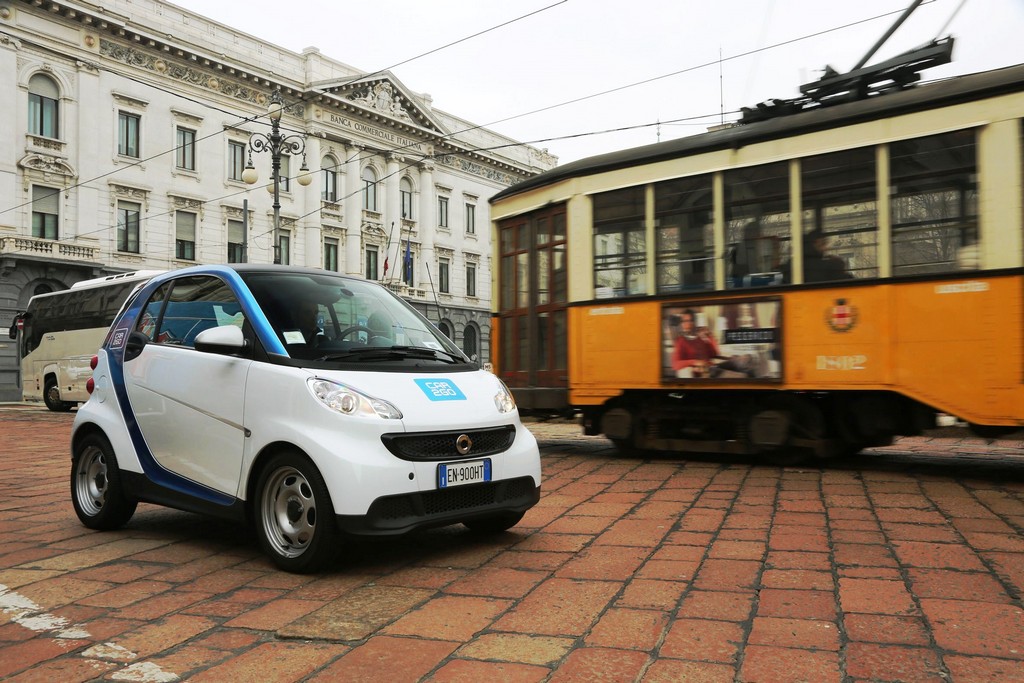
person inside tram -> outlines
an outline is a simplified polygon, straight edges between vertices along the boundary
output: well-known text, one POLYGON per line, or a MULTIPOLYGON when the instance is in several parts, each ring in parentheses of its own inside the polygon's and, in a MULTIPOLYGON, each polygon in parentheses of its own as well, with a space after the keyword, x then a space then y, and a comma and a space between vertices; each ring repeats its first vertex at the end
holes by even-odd
MULTIPOLYGON (((814 228, 804 236, 803 245, 803 282, 810 283, 849 279, 854 279, 853 275, 847 271, 844 261, 840 258, 828 255, 829 237, 821 228, 814 228)), ((791 262, 783 268, 785 283, 791 283, 791 262)))
POLYGON ((846 279, 852 279, 853 275, 848 272, 842 259, 827 254, 829 243, 829 237, 819 228, 815 228, 805 237, 804 262, 804 282, 815 282, 846 279))

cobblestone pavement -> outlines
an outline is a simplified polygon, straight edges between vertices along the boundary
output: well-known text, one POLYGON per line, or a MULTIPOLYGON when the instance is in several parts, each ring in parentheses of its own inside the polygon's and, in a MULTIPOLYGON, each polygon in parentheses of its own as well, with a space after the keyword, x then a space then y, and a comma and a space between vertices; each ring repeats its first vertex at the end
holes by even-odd
POLYGON ((235 525, 144 504, 124 531, 93 533, 80 526, 70 504, 68 439, 72 416, 17 405, 0 407, 0 539, 0 679, 15 681, 419 681, 842 681, 1024 681, 1024 441, 965 438, 908 438, 850 461, 818 467, 784 468, 725 458, 620 458, 605 439, 581 436, 575 424, 531 423, 542 444, 545 477, 542 500, 513 531, 485 538, 453 526, 396 540, 352 543, 333 571, 309 577, 277 572, 259 552, 252 533, 235 525))

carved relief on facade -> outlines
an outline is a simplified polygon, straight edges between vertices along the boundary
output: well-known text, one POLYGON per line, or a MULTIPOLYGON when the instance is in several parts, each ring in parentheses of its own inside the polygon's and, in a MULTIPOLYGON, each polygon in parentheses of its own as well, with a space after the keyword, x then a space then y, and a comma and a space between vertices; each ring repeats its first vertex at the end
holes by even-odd
POLYGON ((347 98, 364 106, 381 112, 394 118, 405 119, 412 118, 401 100, 400 96, 396 95, 394 87, 386 81, 381 81, 375 84, 368 85, 352 93, 347 98))
POLYGON ((29 153, 18 162, 18 166, 26 171, 26 175, 32 174, 37 177, 41 176, 44 181, 51 182, 58 177, 65 179, 72 179, 77 177, 77 172, 67 161, 58 157, 33 153, 29 153))
POLYGON ((193 211, 197 213, 202 221, 204 203, 202 200, 175 194, 168 192, 168 197, 170 201, 170 207, 174 210, 182 210, 193 211))
MULTIPOLYGON (((213 90, 229 97, 264 107, 268 101, 268 95, 260 90, 235 82, 228 78, 214 75, 188 65, 182 65, 128 46, 101 39, 99 51, 101 55, 131 66, 155 72, 187 84, 213 90)), ((298 117, 304 117, 304 103, 298 102, 285 105, 285 112, 298 117)))
POLYGON ((140 202, 148 208, 148 204, 149 190, 111 182, 108 183, 110 191, 110 202, 111 206, 116 206, 118 200, 123 199, 140 202))

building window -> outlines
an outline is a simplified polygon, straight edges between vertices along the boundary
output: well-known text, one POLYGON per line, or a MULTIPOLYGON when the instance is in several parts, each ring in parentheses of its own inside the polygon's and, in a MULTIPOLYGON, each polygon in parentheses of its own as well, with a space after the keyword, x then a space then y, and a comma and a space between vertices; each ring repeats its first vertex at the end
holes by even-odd
POLYGON ((472 203, 465 203, 465 232, 468 234, 475 234, 475 229, 476 205, 472 203))
POLYGON ((338 270, 338 252, 339 244, 337 239, 327 238, 324 242, 324 269, 327 270, 337 272, 338 270))
POLYGON ((466 267, 466 293, 467 297, 476 297, 476 264, 470 262, 466 267))
POLYGON ((450 323, 446 321, 440 321, 437 325, 438 328, 447 338, 452 339, 452 331, 450 323))
POLYGON ((119 112, 118 129, 118 154, 124 156, 139 158, 140 126, 140 116, 125 112, 119 112))
POLYGON ((401 215, 403 219, 413 220, 413 190, 411 181, 407 178, 403 177, 400 182, 401 215))
POLYGON ((246 147, 245 143, 234 141, 228 141, 228 179, 242 182, 242 174, 245 168, 245 159, 246 147))
POLYGON ((58 239, 59 205, 61 192, 59 189, 33 185, 32 190, 32 237, 54 240, 58 239))
POLYGON ((283 265, 290 265, 290 238, 291 234, 290 231, 281 230, 279 239, 280 253, 280 263, 283 265))
POLYGON ((363 169, 362 176, 364 185, 363 192, 363 209, 376 212, 377 210, 377 180, 375 171, 369 166, 363 169))
POLYGON ((375 246, 366 249, 365 254, 365 277, 369 280, 378 280, 378 261, 379 255, 378 248, 375 246))
POLYGON ((185 128, 178 127, 176 131, 176 166, 180 169, 192 171, 196 171, 195 156, 195 151, 196 131, 185 128))
POLYGON ((228 220, 228 233, 227 256, 228 263, 245 263, 245 242, 244 225, 243 221, 237 220, 228 220))
POLYGON ((139 253, 141 248, 139 242, 141 205, 137 203, 119 201, 117 208, 117 251, 139 253))
POLYGON ((476 361, 478 352, 478 334, 476 328, 472 325, 467 325, 463 332, 463 351, 471 360, 476 361))
POLYGON ((28 116, 29 133, 56 139, 59 135, 59 90, 54 80, 42 74, 36 74, 29 80, 29 103, 28 116))
POLYGON ((186 260, 195 260, 195 248, 197 215, 195 213, 183 211, 177 211, 175 216, 176 224, 175 254, 177 259, 186 260))
POLYGON ((324 158, 321 165, 322 171, 322 189, 321 196, 323 201, 332 202, 338 202, 338 175, 334 168, 336 164, 332 158, 324 158))
POLYGON ((449 201, 447 197, 438 197, 438 227, 443 228, 449 228, 449 201))
POLYGON ((450 293, 449 276, 450 263, 448 259, 439 259, 438 276, 438 285, 440 293, 450 293))

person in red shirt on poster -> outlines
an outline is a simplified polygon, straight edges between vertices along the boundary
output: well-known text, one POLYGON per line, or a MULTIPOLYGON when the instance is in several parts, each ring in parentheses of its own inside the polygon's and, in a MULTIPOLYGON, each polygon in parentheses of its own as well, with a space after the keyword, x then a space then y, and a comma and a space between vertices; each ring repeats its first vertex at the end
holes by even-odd
POLYGON ((676 338, 672 359, 672 367, 678 377, 718 377, 728 370, 739 375, 726 375, 731 377, 742 376, 753 377, 752 359, 748 356, 724 356, 720 351, 716 340, 707 326, 697 324, 697 313, 692 309, 684 309, 679 317, 679 333, 676 338))
POLYGON ((707 327, 696 327, 696 312, 692 309, 684 309, 680 315, 680 332, 675 341, 675 346, 672 358, 672 368, 677 373, 684 368, 690 368, 693 376, 706 376, 712 360, 721 356, 717 344, 707 327))

